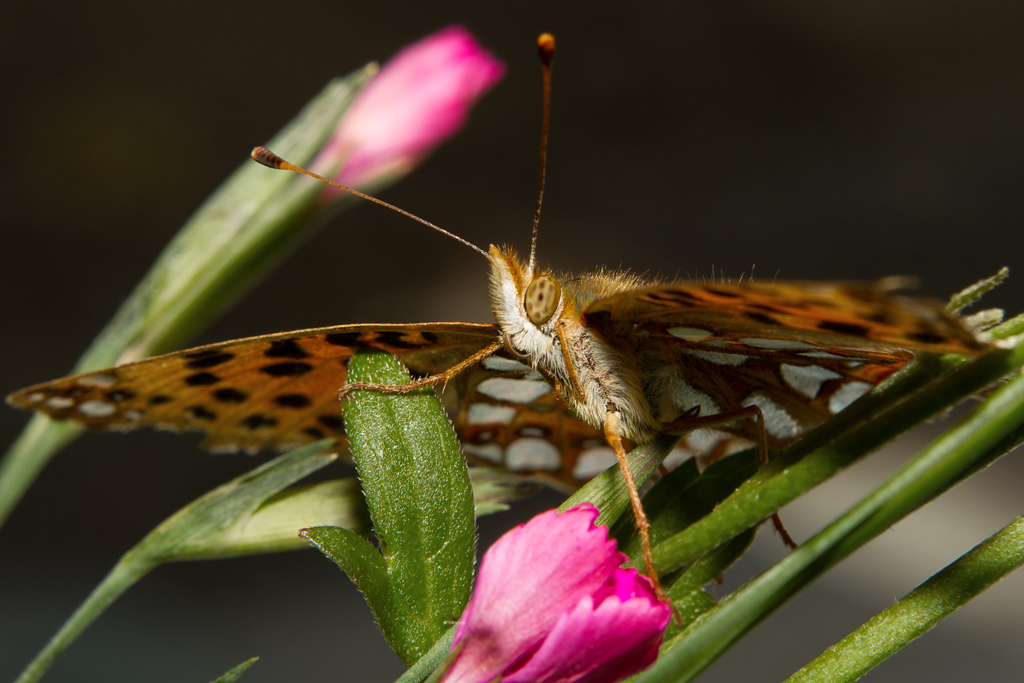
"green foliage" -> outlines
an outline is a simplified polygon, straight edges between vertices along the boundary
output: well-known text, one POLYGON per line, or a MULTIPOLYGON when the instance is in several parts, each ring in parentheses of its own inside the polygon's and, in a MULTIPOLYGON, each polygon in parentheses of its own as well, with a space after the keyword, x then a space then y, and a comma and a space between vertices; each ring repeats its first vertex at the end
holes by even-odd
POLYGON ((210 683, 233 683, 239 679, 243 673, 259 659, 258 657, 253 657, 238 665, 210 683))
MULTIPOLYGON (((755 625, 803 587, 865 543, 960 480, 1004 455, 1024 438, 1024 376, 1018 376, 992 395, 968 417, 950 430, 840 518, 766 572, 700 616, 685 629, 667 641, 656 664, 633 679, 638 683, 691 680, 755 625)), ((916 415, 920 421, 932 413, 934 408, 958 400, 976 384, 980 386, 1020 366, 1024 359, 1024 346, 987 354, 949 373, 926 390, 913 395, 867 423, 852 428, 853 436, 837 436, 830 444, 805 457, 802 463, 819 457, 819 452, 836 453, 841 444, 862 446, 892 437, 907 427, 891 415, 916 415), (881 431, 869 436, 862 432, 873 429, 881 431)), ((896 620, 881 620, 877 636, 878 640, 897 638, 901 627, 896 620)), ((1017 559, 1004 557, 999 568, 980 584, 988 585, 1021 563, 1017 559)), ((958 587, 952 581, 935 587, 931 592, 950 592, 948 599, 955 603, 958 587)), ((854 649, 845 647, 842 665, 856 668, 854 649)), ((833 461, 842 462, 861 451, 853 449, 833 461)), ((909 600, 910 610, 921 605, 921 601, 909 600)), ((894 649, 873 659, 875 665, 894 649)), ((904 621, 923 617, 902 615, 904 621)), ((655 548, 656 558, 661 550, 664 543, 655 548)), ((715 516, 723 506, 719 506, 709 517, 715 516)), ((729 510, 739 508, 741 500, 729 510)))
POLYGON ((944 618, 1012 571, 1024 564, 1024 516, 1017 519, 919 586, 906 596, 870 620, 788 679, 786 683, 839 683, 858 680, 878 664, 933 627, 944 618))
MULTIPOLYGON (((306 537, 350 575, 368 601, 387 640, 405 663, 411 664, 423 656, 460 616, 470 596, 474 557, 474 501, 462 452, 447 416, 431 388, 403 395, 357 390, 344 405, 349 440, 381 551, 349 530, 322 527, 304 531, 306 537)), ((408 372, 390 354, 358 353, 349 364, 349 381, 394 385, 409 383, 408 372)))

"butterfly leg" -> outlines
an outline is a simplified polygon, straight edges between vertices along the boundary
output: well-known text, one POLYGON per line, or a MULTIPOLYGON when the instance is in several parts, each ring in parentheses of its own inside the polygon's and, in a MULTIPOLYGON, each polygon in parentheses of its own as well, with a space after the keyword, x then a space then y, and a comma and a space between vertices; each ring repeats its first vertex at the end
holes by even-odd
POLYGON ((504 342, 498 341, 477 352, 441 373, 416 380, 404 385, 385 385, 368 382, 351 383, 344 386, 339 390, 338 399, 343 401, 352 390, 369 390, 384 393, 408 393, 424 387, 431 387, 441 384, 445 384, 466 369, 480 362, 502 348, 504 342))
MULTIPOLYGON (((710 427, 731 422, 740 419, 754 417, 757 423, 758 445, 760 464, 763 468, 768 462, 767 434, 763 414, 758 406, 749 406, 738 410, 704 417, 685 415, 679 419, 663 425, 664 430, 669 433, 685 433, 696 429, 710 427)), ((780 537, 785 545, 791 549, 798 548, 797 544, 785 528, 777 512, 771 514, 772 526, 780 537)))
POLYGON ((621 415, 614 406, 610 405, 606 415, 604 430, 605 437, 614 450, 628 490, 631 504, 640 536, 647 574, 654 586, 657 595, 660 600, 666 600, 665 593, 661 585, 654 567, 649 534, 650 523, 643 508, 639 493, 632 475, 623 443, 623 438, 619 433, 621 415))

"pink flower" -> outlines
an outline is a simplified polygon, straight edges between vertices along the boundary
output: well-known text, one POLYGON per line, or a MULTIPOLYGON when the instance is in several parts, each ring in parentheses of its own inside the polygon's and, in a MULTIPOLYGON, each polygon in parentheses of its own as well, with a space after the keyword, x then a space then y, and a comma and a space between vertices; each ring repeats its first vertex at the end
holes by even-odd
POLYGON ((481 47, 469 32, 458 26, 451 26, 407 47, 393 57, 358 95, 313 166, 322 166, 342 160, 341 170, 334 179, 347 186, 359 186, 385 176, 410 170, 438 144, 462 127, 473 104, 503 76, 504 65, 481 47))
POLYGON ((670 617, 670 607, 657 599, 650 581, 632 569, 619 568, 628 557, 616 550, 616 542, 607 538, 607 527, 594 525, 600 511, 587 503, 560 514, 553 509, 506 533, 484 554, 475 591, 461 618, 452 649, 463 646, 443 677, 441 683, 485 683, 499 678, 504 683, 612 683, 642 670, 655 660, 670 617))

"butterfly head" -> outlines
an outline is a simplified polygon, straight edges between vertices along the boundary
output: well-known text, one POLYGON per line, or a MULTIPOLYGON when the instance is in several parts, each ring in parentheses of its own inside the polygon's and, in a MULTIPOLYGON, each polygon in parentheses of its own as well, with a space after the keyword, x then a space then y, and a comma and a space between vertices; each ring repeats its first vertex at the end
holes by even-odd
POLYGON ((508 247, 498 247, 491 245, 488 256, 491 263, 490 286, 492 309, 496 320, 503 333, 507 350, 511 353, 534 364, 539 357, 555 352, 555 342, 557 338, 556 323, 566 311, 566 303, 560 282, 549 273, 538 271, 519 259, 515 251, 508 247))

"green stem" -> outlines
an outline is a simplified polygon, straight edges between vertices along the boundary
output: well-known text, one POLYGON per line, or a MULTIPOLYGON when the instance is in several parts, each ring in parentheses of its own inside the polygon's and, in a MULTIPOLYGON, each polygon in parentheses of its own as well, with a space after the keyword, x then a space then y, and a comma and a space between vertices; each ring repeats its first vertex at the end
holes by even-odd
POLYGON ((876 616, 789 678, 786 683, 838 683, 857 680, 878 664, 935 626, 940 621, 1024 563, 1024 517, 1020 517, 929 579, 899 601, 876 616))
POLYGON ((651 668, 637 677, 636 682, 689 681, 705 668, 756 624, 808 583, 906 515, 929 500, 984 460, 993 461, 1005 452, 1006 438, 1024 422, 1024 376, 1018 376, 996 392, 967 418, 936 441, 843 516, 752 582, 731 596, 668 643, 662 656, 651 668))
POLYGON ((753 477, 742 485, 710 514, 679 533, 657 544, 653 551, 656 569, 660 575, 676 570, 728 539, 757 523, 801 495, 893 438, 1014 371, 1024 362, 1024 345, 1012 349, 993 351, 956 367, 949 373, 918 391, 927 375, 942 371, 932 368, 926 372, 908 368, 911 372, 895 382, 879 388, 878 395, 869 394, 860 402, 856 403, 782 453, 753 477), (861 421, 851 428, 846 427, 858 417, 861 421))
POLYGON ((15 683, 29 683, 39 680, 60 653, 116 599, 126 590, 157 565, 146 561, 141 561, 130 552, 124 555, 119 562, 78 608, 24 670, 15 683))
POLYGON ((429 651, 410 667, 403 675, 396 679, 395 683, 418 683, 427 679, 447 657, 451 648, 458 625, 451 627, 443 636, 436 641, 429 651))

